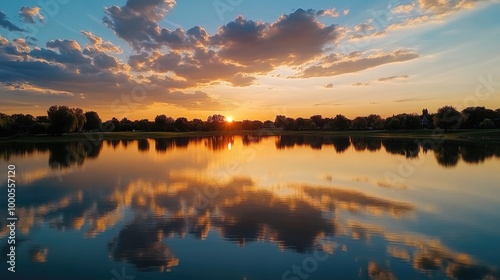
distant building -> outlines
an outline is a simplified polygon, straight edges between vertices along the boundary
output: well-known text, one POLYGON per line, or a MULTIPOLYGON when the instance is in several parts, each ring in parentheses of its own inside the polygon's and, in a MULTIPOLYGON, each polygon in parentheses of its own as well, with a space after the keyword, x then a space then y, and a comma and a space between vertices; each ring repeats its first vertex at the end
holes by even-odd
POLYGON ((422 112, 422 119, 421 123, 422 127, 427 128, 429 128, 431 124, 429 120, 428 111, 427 109, 423 109, 422 112))

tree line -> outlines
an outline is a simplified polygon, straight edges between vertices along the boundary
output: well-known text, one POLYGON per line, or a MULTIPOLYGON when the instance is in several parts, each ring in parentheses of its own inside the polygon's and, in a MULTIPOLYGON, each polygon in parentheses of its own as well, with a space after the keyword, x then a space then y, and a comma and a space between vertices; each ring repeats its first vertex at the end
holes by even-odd
POLYGON ((185 117, 173 118, 163 114, 156 116, 153 121, 146 119, 132 121, 126 118, 119 120, 114 117, 110 120, 102 121, 97 112, 93 111, 84 112, 82 108, 73 108, 55 105, 49 108, 46 116, 33 116, 29 114, 16 114, 8 115, 0 113, 0 136, 20 135, 39 135, 43 134, 56 135, 94 131, 143 131, 147 132, 158 131, 205 131, 273 129, 282 130, 332 130, 337 131, 360 130, 412 130, 425 128, 458 129, 487 129, 500 128, 500 109, 493 110, 482 107, 469 107, 459 111, 451 106, 445 106, 438 109, 436 113, 429 113, 426 109, 422 110, 422 114, 414 114, 403 113, 383 119, 380 115, 372 114, 350 119, 339 113, 334 117, 324 117, 320 115, 314 115, 308 118, 293 118, 278 114, 274 121, 268 120, 264 122, 257 120, 248 120, 228 122, 223 115, 217 114, 209 116, 206 121, 199 119, 189 120, 185 117))

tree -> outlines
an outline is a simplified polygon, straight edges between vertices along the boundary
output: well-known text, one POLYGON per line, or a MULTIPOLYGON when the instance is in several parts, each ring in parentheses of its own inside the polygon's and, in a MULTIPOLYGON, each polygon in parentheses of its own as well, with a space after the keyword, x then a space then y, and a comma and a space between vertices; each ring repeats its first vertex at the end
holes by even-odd
POLYGON ((186 131, 188 126, 188 122, 187 118, 183 117, 180 117, 175 120, 175 128, 179 131, 186 131))
POLYGON ((211 123, 216 122, 221 123, 226 121, 226 120, 225 116, 219 114, 215 114, 213 115, 212 115, 207 118, 207 122, 211 123))
POLYGON ((310 120, 314 123, 317 128, 322 128, 324 126, 325 122, 321 115, 314 115, 310 117, 310 120))
POLYGON ((122 131, 133 131, 133 123, 128 118, 124 117, 120 122, 120 127, 122 131))
POLYGON ((78 119, 73 110, 66 106, 59 106, 55 105, 50 107, 48 111, 47 110, 49 121, 49 133, 55 135, 61 135, 64 133, 69 133, 75 131, 78 127, 78 119))
POLYGON ((495 126, 494 122, 490 119, 487 118, 485 119, 479 124, 479 128, 484 129, 491 129, 495 128, 495 126))
POLYGON ((36 122, 32 124, 29 129, 29 133, 32 134, 37 135, 42 134, 46 134, 48 129, 48 128, 47 124, 43 123, 36 122))
POLYGON ((367 123, 368 127, 374 129, 379 130, 384 128, 384 121, 381 117, 380 115, 375 114, 371 114, 365 119, 367 119, 367 123))
POLYGON ((85 112, 86 122, 84 126, 84 129, 87 130, 96 130, 101 128, 102 122, 97 112, 91 111, 87 111, 89 112, 85 112))
POLYGON ((386 123, 385 125, 386 129, 391 130, 398 130, 402 128, 402 124, 401 120, 397 117, 393 116, 395 117, 391 117, 387 119, 386 118, 386 123))
POLYGON ((80 108, 73 108, 72 110, 77 119, 77 126, 75 130, 77 132, 82 132, 85 124, 86 122, 86 117, 83 110, 80 108))
POLYGON ((368 128, 368 123, 366 118, 364 117, 357 117, 352 121, 351 126, 351 128, 355 130, 363 130, 368 128))
POLYGON ((421 117, 415 114, 408 114, 404 113, 396 116, 400 121, 401 123, 401 128, 403 128, 407 130, 418 129, 422 127, 421 117))
POLYGON ((278 128, 285 128, 287 121, 287 120, 286 116, 282 115, 277 115, 274 122, 274 126, 278 128))
POLYGON ((12 131, 12 126, 14 123, 10 116, 0 113, 0 136, 7 136, 11 135, 12 131))
POLYGON ((340 114, 338 114, 332 121, 331 128, 334 130, 345 130, 349 129, 350 125, 350 120, 344 116, 340 114))
POLYGON ((30 127, 35 123, 35 119, 32 115, 26 114, 28 115, 20 114, 14 114, 9 117, 13 120, 12 129, 12 133, 15 134, 20 134, 27 133, 29 128, 30 127))
POLYGON ((306 120, 300 117, 295 120, 295 124, 297 129, 300 130, 304 129, 306 126, 306 120))
POLYGON ((155 124, 157 128, 157 130, 162 131, 168 131, 173 130, 173 124, 174 122, 173 118, 167 116, 163 114, 155 117, 155 124))
POLYGON ((437 112, 434 116, 434 120, 435 126, 441 128, 445 130, 452 128, 458 128, 460 125, 462 120, 462 116, 460 112, 457 111, 454 107, 450 106, 445 106, 440 108, 439 108, 437 112))
POLYGON ((481 122, 488 118, 489 119, 493 119, 497 116, 496 115, 495 111, 478 106, 479 107, 471 107, 465 108, 462 112, 463 117, 463 121, 461 127, 464 128, 478 128, 481 122))
POLYGON ((48 125, 49 121, 49 120, 47 116, 37 116, 35 119, 36 122, 40 123, 44 124, 42 123, 47 123, 48 125))

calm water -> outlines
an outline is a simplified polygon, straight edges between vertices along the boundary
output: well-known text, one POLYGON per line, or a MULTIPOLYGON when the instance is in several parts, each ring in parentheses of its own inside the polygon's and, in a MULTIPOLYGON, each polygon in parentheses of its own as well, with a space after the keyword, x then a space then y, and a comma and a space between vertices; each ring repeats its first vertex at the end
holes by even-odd
POLYGON ((0 144, 1 167, 0 242, 2 266, 0 279, 109 279, 122 280, 161 279, 441 279, 500 279, 500 145, 472 143, 418 143, 408 140, 325 137, 227 137, 221 137, 72 143, 68 144, 0 144), (7 271, 6 256, 9 250, 7 243, 7 164, 16 164, 17 196, 16 274, 7 271))

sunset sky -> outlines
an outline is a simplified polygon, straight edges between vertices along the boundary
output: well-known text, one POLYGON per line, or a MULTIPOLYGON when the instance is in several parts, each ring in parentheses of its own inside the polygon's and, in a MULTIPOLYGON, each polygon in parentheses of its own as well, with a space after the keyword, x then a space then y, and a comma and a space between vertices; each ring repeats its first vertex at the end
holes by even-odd
POLYGON ((500 1, 463 0, 369 1, 288 0, 284 1, 244 0, 107 0, 99 1, 37 0, 6 1, 0 7, 0 112, 8 114, 18 113, 44 115, 50 105, 64 105, 97 111, 102 118, 154 119, 156 115, 206 119, 208 115, 218 113, 240 119, 272 119, 278 114, 294 117, 308 117, 317 113, 329 118, 341 113, 351 118, 376 112, 384 117, 399 113, 420 113, 423 107, 434 113, 442 105, 452 105, 461 110, 469 106, 483 106, 494 109, 500 106, 500 1))

